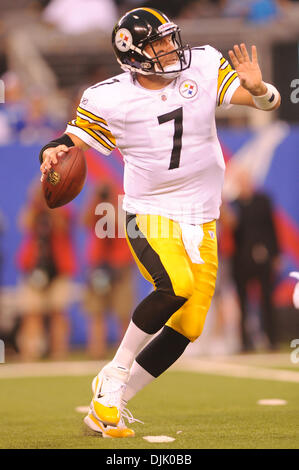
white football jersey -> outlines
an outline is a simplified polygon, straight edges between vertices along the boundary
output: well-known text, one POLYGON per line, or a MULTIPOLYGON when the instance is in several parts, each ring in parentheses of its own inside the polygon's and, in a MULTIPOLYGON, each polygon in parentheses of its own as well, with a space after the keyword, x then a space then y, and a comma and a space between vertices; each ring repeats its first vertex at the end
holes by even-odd
POLYGON ((124 190, 125 194, 123 206, 126 211, 139 214, 155 214, 165 216, 179 222, 201 224, 218 218, 220 205, 225 166, 221 148, 217 136, 215 121, 215 109, 217 105, 229 104, 233 94, 240 85, 239 77, 219 51, 208 45, 192 49, 192 57, 191 66, 169 85, 161 90, 150 90, 142 87, 131 73, 124 73, 90 87, 84 93, 77 111, 77 118, 69 123, 65 132, 74 134, 106 156, 117 146, 122 154, 125 164, 124 177, 124 190))

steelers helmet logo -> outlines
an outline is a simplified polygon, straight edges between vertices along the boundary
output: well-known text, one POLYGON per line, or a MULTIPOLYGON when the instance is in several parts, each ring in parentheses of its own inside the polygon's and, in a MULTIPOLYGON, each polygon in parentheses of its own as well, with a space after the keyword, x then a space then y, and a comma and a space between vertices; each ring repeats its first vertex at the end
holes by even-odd
POLYGON ((187 99, 193 98, 197 93, 198 91, 198 86, 196 82, 192 80, 184 80, 180 85, 179 91, 180 91, 181 96, 182 96, 187 99))
POLYGON ((131 32, 125 28, 122 28, 117 31, 115 38, 115 44, 118 49, 122 52, 127 52, 130 48, 133 42, 131 32))

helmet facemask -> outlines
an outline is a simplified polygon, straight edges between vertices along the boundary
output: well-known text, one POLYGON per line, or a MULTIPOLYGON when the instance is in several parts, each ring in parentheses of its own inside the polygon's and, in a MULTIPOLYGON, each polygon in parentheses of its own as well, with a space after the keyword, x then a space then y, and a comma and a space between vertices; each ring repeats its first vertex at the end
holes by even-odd
POLYGON ((174 24, 168 24, 169 27, 164 32, 158 36, 155 36, 146 41, 141 50, 143 55, 147 58, 146 63, 150 65, 150 69, 140 72, 140 73, 161 75, 167 78, 175 78, 184 70, 190 66, 191 56, 191 52, 189 46, 183 46, 178 26, 174 24), (155 42, 170 35, 171 37, 171 41, 174 47, 171 51, 159 53, 158 47, 154 45, 155 42), (146 46, 150 46, 151 54, 145 52, 146 46), (170 62, 165 64, 165 57, 169 56, 170 62))

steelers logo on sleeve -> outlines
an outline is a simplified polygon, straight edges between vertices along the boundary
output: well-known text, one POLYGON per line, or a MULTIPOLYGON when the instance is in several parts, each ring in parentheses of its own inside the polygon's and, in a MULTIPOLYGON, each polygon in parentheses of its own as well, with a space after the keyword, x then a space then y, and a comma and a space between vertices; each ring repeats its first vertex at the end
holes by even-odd
POLYGON ((116 34, 115 38, 115 42, 116 46, 121 52, 125 52, 129 50, 133 42, 131 32, 125 28, 120 28, 116 34))
POLYGON ((179 91, 181 95, 182 96, 187 99, 193 98, 197 93, 198 91, 198 86, 196 82, 192 80, 185 80, 180 84, 179 91))

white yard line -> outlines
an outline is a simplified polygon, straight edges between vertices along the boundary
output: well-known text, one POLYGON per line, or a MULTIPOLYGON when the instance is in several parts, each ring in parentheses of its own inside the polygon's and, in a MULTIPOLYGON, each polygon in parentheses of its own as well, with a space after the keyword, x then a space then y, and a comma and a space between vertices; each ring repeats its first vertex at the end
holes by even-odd
POLYGON ((55 376, 74 376, 95 375, 99 372, 106 362, 100 361, 78 361, 74 362, 64 362, 28 363, 6 364, 0 364, 0 378, 40 377, 55 376))
POLYGON ((299 383, 299 366, 297 371, 278 370, 263 368, 245 364, 237 364, 229 362, 230 358, 226 358, 226 362, 218 361, 215 359, 211 360, 207 360, 191 358, 182 359, 172 368, 175 370, 180 370, 196 372, 214 375, 228 376, 232 377, 257 379, 299 383))
MULTIPOLYGON (((214 362, 237 363, 241 365, 249 365, 267 367, 288 367, 292 366, 290 359, 290 355, 292 351, 291 348, 289 353, 273 353, 247 354, 221 355, 205 357, 201 356, 196 358, 194 355, 192 358, 208 360, 214 362)), ((298 367, 298 373, 299 371, 299 365, 298 367)))
MULTIPOLYGON (((279 370, 253 365, 254 357, 256 365, 262 362, 258 354, 249 358, 245 356, 233 356, 202 358, 182 358, 173 366, 171 370, 189 371, 207 374, 233 377, 280 381, 285 382, 299 383, 299 363, 298 366, 298 371, 279 370), (247 364, 248 360, 250 360, 250 365, 247 364)), ((96 375, 101 369, 106 362, 100 361, 77 361, 75 362, 60 362, 30 363, 0 364, 0 379, 9 378, 36 377, 67 376, 81 376, 96 375)), ((277 355, 269 356, 269 360, 268 364, 273 367, 276 363, 275 358, 280 359, 277 355)), ((267 355, 262 355, 263 363, 267 363, 267 355)), ((287 354, 282 357, 286 366, 287 363, 287 354)), ((277 363, 283 362, 279 359, 277 363)))

